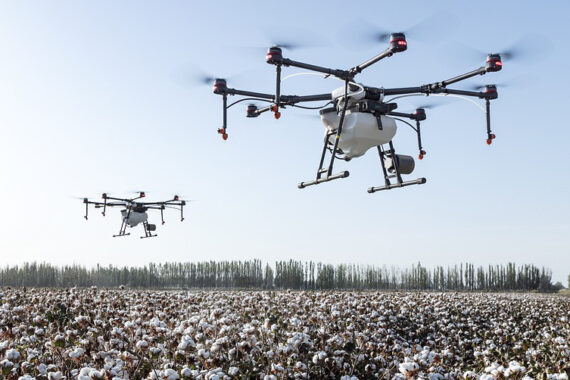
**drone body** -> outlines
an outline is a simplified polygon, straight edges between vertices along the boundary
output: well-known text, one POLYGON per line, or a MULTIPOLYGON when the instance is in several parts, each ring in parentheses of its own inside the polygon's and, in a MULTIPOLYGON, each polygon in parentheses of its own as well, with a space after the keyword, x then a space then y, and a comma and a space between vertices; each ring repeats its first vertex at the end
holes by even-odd
POLYGON ((390 46, 383 52, 359 65, 346 70, 334 69, 291 60, 283 57, 281 48, 277 45, 268 49, 266 62, 276 67, 276 94, 269 94, 240 90, 228 87, 225 79, 215 79, 213 93, 223 96, 223 126, 217 130, 225 141, 228 137, 227 130, 227 109, 240 102, 247 100, 255 100, 269 102, 269 106, 260 108, 252 103, 247 108, 246 117, 257 117, 264 112, 271 111, 276 119, 281 118, 280 110, 289 107, 320 109, 321 119, 325 127, 325 138, 315 180, 301 182, 297 187, 302 188, 349 176, 348 170, 333 174, 333 165, 337 159, 348 161, 363 155, 371 148, 376 147, 381 163, 384 180, 384 186, 369 187, 368 192, 373 193, 377 191, 425 183, 425 177, 405 182, 401 176, 411 174, 416 166, 412 156, 396 154, 393 141, 397 131, 396 120, 408 125, 416 132, 419 152, 418 159, 423 159, 427 152, 422 148, 420 122, 426 119, 425 108, 418 108, 410 113, 395 112, 398 106, 393 100, 400 97, 419 95, 448 95, 462 97, 474 97, 484 100, 486 108, 487 144, 491 144, 495 136, 491 131, 490 122, 490 101, 498 97, 495 84, 484 86, 484 91, 472 91, 447 88, 450 85, 475 76, 502 70, 502 62, 499 54, 489 54, 484 65, 470 72, 439 82, 430 83, 415 87, 387 88, 366 86, 354 81, 354 77, 368 67, 385 58, 408 49, 404 33, 393 33, 390 37, 390 46), (281 94, 281 68, 290 66, 304 69, 322 74, 326 77, 335 77, 344 82, 344 86, 334 89, 331 93, 299 96, 281 94), (298 103, 326 101, 326 105, 319 107, 301 107, 298 103), (228 97, 236 95, 245 97, 228 105, 228 97), (385 96, 396 96, 390 100, 385 100, 385 96), (327 153, 329 153, 328 166, 326 165, 327 153), (403 119, 415 122, 415 126, 408 122, 403 119))
POLYGON ((121 212, 123 219, 123 221, 130 227, 134 227, 141 223, 145 223, 148 219, 148 215, 146 211, 140 211, 138 212, 133 210, 129 212, 129 210, 125 209, 121 210, 121 212))
POLYGON ((139 192, 139 196, 134 198, 119 198, 111 197, 104 193, 102 194, 103 202, 98 202, 90 201, 86 198, 82 199, 85 206, 85 214, 84 218, 88 220, 88 208, 89 204, 93 204, 95 208, 103 208, 102 215, 105 216, 107 207, 119 207, 123 208, 121 211, 122 221, 119 234, 112 236, 114 237, 131 235, 125 231, 127 227, 132 228, 142 223, 145 235, 140 238, 156 237, 157 235, 152 233, 156 230, 156 225, 148 223, 148 210, 160 210, 161 219, 163 225, 165 223, 164 218, 164 210, 167 208, 172 208, 180 210, 181 221, 184 221, 183 208, 186 204, 186 201, 182 200, 176 195, 170 200, 159 202, 143 202, 137 200, 146 196, 145 192, 139 192))
MULTIPOLYGON (((349 88, 348 97, 348 109, 345 115, 342 128, 342 133, 339 138, 338 146, 347 160, 364 155, 370 148, 389 143, 395 135, 397 130, 396 122, 393 118, 383 115, 376 116, 371 113, 365 112, 361 112, 355 107, 357 103, 365 97, 363 86, 353 85, 359 90, 353 91, 349 88), (380 124, 383 128, 378 128, 380 124)), ((340 116, 336 107, 331 107, 320 110, 321 119, 325 127, 325 136, 329 135, 328 140, 329 144, 334 144, 334 136, 340 125, 340 116)), ((344 94, 344 88, 341 87, 333 91, 331 97, 341 99, 344 94)), ((338 106, 343 107, 343 103, 338 106)))

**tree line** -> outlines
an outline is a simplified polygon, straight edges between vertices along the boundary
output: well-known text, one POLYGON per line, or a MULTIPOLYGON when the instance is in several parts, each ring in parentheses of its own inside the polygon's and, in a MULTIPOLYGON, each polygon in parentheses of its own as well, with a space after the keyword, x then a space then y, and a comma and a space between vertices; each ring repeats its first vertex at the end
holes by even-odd
POLYGON ((91 286, 110 287, 156 288, 285 289, 314 290, 338 289, 415 290, 492 291, 549 291, 554 290, 549 269, 532 265, 516 265, 512 263, 501 265, 475 266, 469 262, 452 266, 427 268, 419 263, 406 268, 350 264, 340 264, 336 265, 292 260, 277 262, 272 266, 255 259, 242 261, 222 261, 153 263, 140 267, 100 266, 88 268, 80 265, 55 266, 48 263, 28 263, 0 268, 0 286, 51 287, 87 287, 91 286))

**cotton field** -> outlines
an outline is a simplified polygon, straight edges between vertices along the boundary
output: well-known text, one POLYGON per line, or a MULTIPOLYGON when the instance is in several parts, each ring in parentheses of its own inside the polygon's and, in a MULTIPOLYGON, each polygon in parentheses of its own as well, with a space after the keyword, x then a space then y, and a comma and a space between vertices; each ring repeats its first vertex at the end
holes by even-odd
POLYGON ((10 380, 43 380, 198 379, 211 380, 249 378, 259 379, 318 378, 344 379, 567 379, 570 372, 570 298, 531 294, 401 293, 360 292, 171 291, 102 290, 93 288, 80 290, 16 289, 0 289, 0 368, 3 378, 10 380))

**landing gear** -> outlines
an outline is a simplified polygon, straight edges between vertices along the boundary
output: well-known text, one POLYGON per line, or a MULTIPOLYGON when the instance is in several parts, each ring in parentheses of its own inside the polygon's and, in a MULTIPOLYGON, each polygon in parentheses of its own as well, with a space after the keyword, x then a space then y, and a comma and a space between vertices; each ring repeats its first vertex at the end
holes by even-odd
POLYGON ((156 234, 152 234, 156 229, 156 225, 154 224, 150 224, 146 221, 144 222, 143 223, 143 227, 145 234, 145 236, 141 236, 140 238, 142 239, 146 238, 155 237, 158 235, 156 234))
POLYGON ((426 179, 422 177, 411 181, 402 181, 402 174, 409 174, 414 170, 413 158, 406 156, 401 156, 396 154, 391 140, 389 143, 389 150, 385 150, 382 146, 377 146, 378 152, 380 159, 385 182, 384 186, 371 187, 367 190, 369 194, 377 191, 386 190, 418 184, 426 184, 426 179), (390 178, 396 178, 396 183, 391 183, 390 178), (387 167, 387 162, 390 165, 387 167))
POLYGON ((124 216, 121 225, 119 234, 115 235, 112 236, 114 237, 126 236, 130 235, 130 233, 126 233, 127 223, 128 220, 131 213, 131 208, 129 208, 127 212, 125 218, 124 216))
POLYGON ((314 185, 325 182, 340 178, 345 178, 349 176, 349 171, 344 171, 336 174, 332 174, 333 163, 336 157, 337 159, 336 153, 340 153, 340 149, 336 145, 331 148, 328 146, 330 145, 329 138, 336 135, 337 136, 336 141, 338 141, 338 137, 340 134, 336 132, 330 132, 325 135, 324 141, 323 148, 319 165, 317 172, 316 179, 312 181, 308 181, 299 183, 298 188, 302 189, 308 186, 314 185), (330 150, 331 155, 331 159, 328 168, 323 168, 324 161, 326 156, 327 150, 330 150))
POLYGON ((341 178, 345 178, 349 176, 349 171, 344 171, 336 174, 332 174, 333 166, 335 158, 337 158, 337 154, 342 152, 338 146, 347 109, 348 101, 348 95, 347 97, 349 83, 348 78, 345 82, 345 94, 343 107, 340 116, 338 127, 335 131, 331 131, 326 134, 318 170, 317 169, 316 180, 299 183, 298 188, 302 189, 309 186, 341 178), (331 156, 328 168, 323 168, 324 160, 328 149, 330 149, 331 156), (329 138, 335 135, 333 147, 329 148, 329 138), (326 173, 326 176, 322 176, 326 173))

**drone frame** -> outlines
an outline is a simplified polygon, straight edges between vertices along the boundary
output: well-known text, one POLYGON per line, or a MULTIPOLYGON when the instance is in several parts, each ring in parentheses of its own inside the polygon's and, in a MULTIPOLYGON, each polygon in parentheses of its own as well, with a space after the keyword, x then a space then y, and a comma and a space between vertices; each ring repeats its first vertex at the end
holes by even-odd
MULTIPOLYGON (((489 72, 496 72, 502 70, 502 62, 499 54, 489 54, 484 65, 476 69, 440 82, 436 82, 414 87, 396 88, 379 88, 357 85, 353 82, 356 75, 377 62, 394 54, 407 50, 407 43, 404 33, 393 33, 390 37, 390 45, 384 51, 362 63, 347 70, 334 69, 283 58, 281 47, 275 46, 268 49, 266 62, 276 66, 276 94, 270 94, 241 90, 228 87, 225 79, 215 78, 213 92, 223 97, 223 126, 217 130, 224 140, 228 139, 227 128, 227 110, 235 104, 248 100, 266 101, 273 104, 259 109, 251 103, 247 108, 247 117, 256 117, 265 112, 272 111, 276 119, 280 118, 280 109, 289 106, 305 108, 297 105, 299 103, 319 101, 329 101, 325 106, 312 109, 322 108, 333 102, 340 117, 338 128, 328 133, 325 138, 318 169, 314 180, 299 183, 298 187, 301 188, 350 176, 348 170, 333 175, 333 168, 335 160, 341 152, 338 145, 348 105, 349 89, 352 86, 362 87, 366 94, 365 98, 356 104, 360 111, 369 112, 375 115, 378 121, 378 128, 382 130, 381 115, 391 116, 410 125, 417 135, 420 161, 427 153, 422 149, 420 122, 426 119, 425 110, 421 108, 410 114, 397 112, 393 112, 397 107, 397 103, 385 103, 382 97, 391 95, 450 94, 484 99, 486 106, 486 142, 489 146, 496 137, 491 131, 490 116, 490 100, 497 99, 498 95, 496 85, 486 85, 483 91, 470 91, 446 88, 450 85, 478 75, 483 75, 489 72), (281 73, 283 67, 292 66, 336 77, 344 82, 344 95, 333 99, 332 93, 299 96, 281 94, 281 73), (228 105, 228 95, 232 96, 236 95, 245 97, 228 105), (327 150, 331 155, 328 167, 323 167, 327 150), (416 122, 416 127, 410 124, 399 118, 407 118, 416 122), (334 144, 330 144, 329 138, 334 135, 334 144)), ((393 142, 389 141, 389 149, 385 150, 381 145, 377 146, 385 181, 383 186, 372 187, 368 188, 368 193, 427 182, 424 177, 411 181, 403 181, 397 158, 393 160, 395 174, 389 174, 384 162, 387 157, 396 157, 393 142), (391 183, 390 178, 395 178, 397 183, 391 183)))
MULTIPOLYGON (((177 194, 170 200, 159 202, 141 202, 136 200, 146 197, 145 192, 139 192, 137 197, 131 198, 118 198, 110 196, 105 193, 102 194, 103 202, 89 201, 88 198, 82 198, 85 205, 85 213, 84 218, 88 221, 88 213, 89 205, 92 204, 96 208, 103 208, 102 215, 106 217, 106 211, 107 207, 124 207, 127 211, 126 216, 123 217, 119 233, 112 237, 126 236, 131 235, 126 230, 131 212, 145 212, 148 210, 160 210, 161 220, 163 226, 165 224, 164 215, 164 211, 167 207, 179 209, 180 213, 181 222, 184 221, 183 207, 187 204, 185 200, 180 200, 177 194)), ((157 226, 148 223, 146 219, 142 223, 145 235, 140 237, 141 239, 158 236, 152 233, 157 226)))

